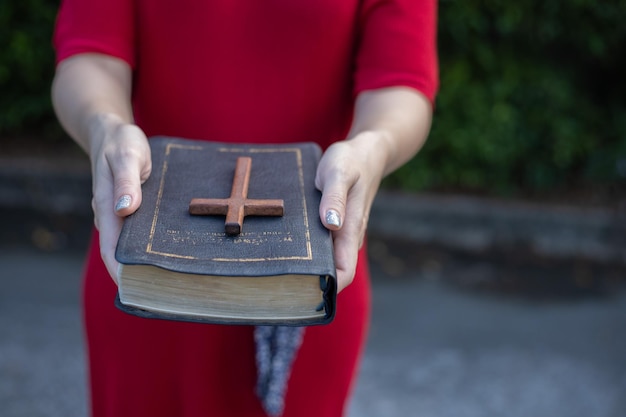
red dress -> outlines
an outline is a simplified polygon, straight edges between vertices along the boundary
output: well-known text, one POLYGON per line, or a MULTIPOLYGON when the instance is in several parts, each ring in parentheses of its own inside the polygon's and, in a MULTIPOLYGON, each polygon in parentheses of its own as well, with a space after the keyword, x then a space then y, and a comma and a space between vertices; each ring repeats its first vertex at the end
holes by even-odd
MULTIPOLYGON (((400 85, 415 88, 432 101, 437 87, 436 32, 436 9, 435 0, 318 0, 305 2, 290 0, 243 1, 239 0, 63 0, 54 38, 58 62, 76 53, 99 52, 126 60, 134 69, 133 102, 136 123, 149 135, 166 135, 234 142, 265 142, 316 141, 324 147, 346 137, 351 121, 354 97, 363 90, 400 85)), ((115 309, 113 302, 116 289, 99 256, 95 235, 85 269, 84 308, 89 352, 92 412, 94 417, 172 417, 265 416, 254 392, 256 380, 253 333, 250 327, 209 325, 147 320, 127 315, 115 309)), ((342 416, 365 342, 370 306, 370 286, 366 258, 362 250, 354 283, 339 295, 336 317, 332 325, 309 327, 294 364, 287 393, 284 416, 319 417, 342 416)))

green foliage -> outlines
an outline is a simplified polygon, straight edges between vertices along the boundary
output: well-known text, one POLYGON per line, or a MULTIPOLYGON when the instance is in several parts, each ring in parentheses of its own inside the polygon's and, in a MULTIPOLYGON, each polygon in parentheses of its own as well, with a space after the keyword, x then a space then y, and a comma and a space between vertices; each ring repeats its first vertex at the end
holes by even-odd
POLYGON ((54 119, 50 105, 49 91, 54 69, 54 58, 51 42, 51 36, 59 0, 21 0, 17 1, 3 0, 0 5, 0 134, 14 134, 20 131, 40 129, 51 126, 54 119))
POLYGON ((388 181, 390 185, 411 189, 470 189, 502 194, 570 188, 597 183, 624 182, 626 159, 626 84, 624 80, 626 33, 626 2, 621 0, 598 2, 587 0, 571 0, 566 2, 479 0, 440 0, 439 39, 441 86, 432 133, 422 152, 388 181))
MULTIPOLYGON (((515 2, 500 0, 439 0, 439 39, 441 87, 431 136, 420 155, 391 177, 387 184, 408 189, 466 189, 505 194, 576 187, 585 184, 623 184, 626 177, 626 85, 623 74, 626 67, 626 0, 580 0, 558 1, 522 0, 515 2)), ((37 131, 50 132, 55 123, 48 92, 54 69, 54 56, 50 41, 59 0, 3 0, 0 4, 0 135, 37 131)))

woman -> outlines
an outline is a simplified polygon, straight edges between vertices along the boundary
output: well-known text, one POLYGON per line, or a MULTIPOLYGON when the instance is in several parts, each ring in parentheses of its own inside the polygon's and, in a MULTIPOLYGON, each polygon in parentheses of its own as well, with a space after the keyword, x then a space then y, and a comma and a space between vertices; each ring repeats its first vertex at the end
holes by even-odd
POLYGON ((141 183, 150 176, 151 164, 147 138, 156 134, 225 142, 266 143, 317 141, 325 150, 317 172, 316 185, 322 192, 320 219, 333 234, 339 293, 336 317, 331 325, 307 328, 291 372, 284 404, 283 416, 340 416, 344 412, 365 339, 369 313, 370 284, 363 243, 370 207, 382 177, 405 163, 420 149, 428 133, 437 81, 435 0, 318 0, 309 3, 290 0, 251 1, 63 0, 54 37, 58 64, 53 89, 53 103, 63 127, 90 155, 93 170, 93 205, 96 229, 85 269, 84 306, 90 365, 92 416, 266 416, 255 391, 254 328, 218 326, 139 319, 117 311, 113 304, 117 266, 113 254, 123 217, 133 213, 141 203, 141 183))

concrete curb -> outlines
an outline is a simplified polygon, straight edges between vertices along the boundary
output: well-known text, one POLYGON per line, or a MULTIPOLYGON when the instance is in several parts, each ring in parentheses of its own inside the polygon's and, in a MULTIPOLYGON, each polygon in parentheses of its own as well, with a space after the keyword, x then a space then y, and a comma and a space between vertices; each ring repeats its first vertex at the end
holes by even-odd
MULTIPOLYGON (((396 237, 422 244, 432 244, 463 251, 517 250, 548 257, 581 258, 593 261, 626 264, 626 213, 600 208, 581 208, 538 204, 454 195, 410 194, 381 191, 374 202, 369 222, 369 233, 374 236, 396 237)), ((62 215, 90 215, 91 183, 88 161, 59 163, 58 158, 54 164, 25 159, 15 160, 0 158, 0 209, 27 209, 62 215)))
POLYGON ((373 205, 369 227, 371 234, 399 236, 422 244, 435 244, 451 248, 470 251, 505 250, 524 250, 541 256, 565 258, 582 258, 594 261, 626 264, 626 213, 600 208, 578 208, 567 206, 546 205, 454 195, 442 196, 425 194, 415 195, 394 193, 381 191, 373 205))
POLYGON ((64 157, 52 154, 49 158, 38 157, 0 158, 0 208, 11 209, 25 209, 36 210, 52 214, 89 214, 91 207, 91 176, 89 162, 86 157, 78 158, 74 156, 64 157))

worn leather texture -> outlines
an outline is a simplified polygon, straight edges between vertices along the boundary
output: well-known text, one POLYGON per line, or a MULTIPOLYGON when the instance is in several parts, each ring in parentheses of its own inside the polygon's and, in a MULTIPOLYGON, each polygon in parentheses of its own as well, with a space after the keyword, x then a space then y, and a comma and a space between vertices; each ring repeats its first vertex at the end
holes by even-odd
POLYGON ((326 315, 329 320, 334 315, 336 294, 335 271, 331 234, 320 222, 318 211, 321 194, 314 186, 314 177, 322 150, 315 143, 302 143, 283 145, 246 145, 199 141, 166 137, 155 137, 150 139, 153 167, 151 176, 142 186, 142 205, 134 214, 126 218, 117 247, 116 259, 123 264, 146 264, 182 273, 227 276, 265 276, 291 274, 320 276, 329 282, 326 291, 326 315), (199 216, 189 214, 189 204, 193 198, 226 198, 230 196, 236 163, 238 156, 252 157, 248 199, 282 199, 284 203, 284 215, 280 217, 246 216, 240 235, 230 236, 225 233, 225 215, 199 216))

